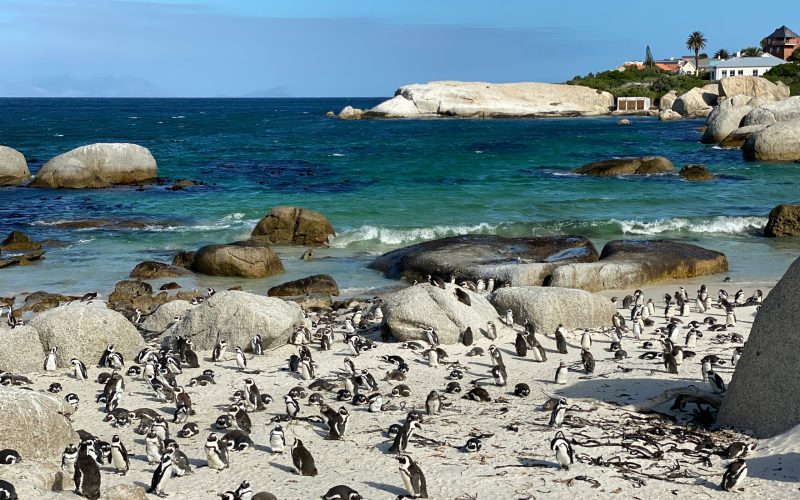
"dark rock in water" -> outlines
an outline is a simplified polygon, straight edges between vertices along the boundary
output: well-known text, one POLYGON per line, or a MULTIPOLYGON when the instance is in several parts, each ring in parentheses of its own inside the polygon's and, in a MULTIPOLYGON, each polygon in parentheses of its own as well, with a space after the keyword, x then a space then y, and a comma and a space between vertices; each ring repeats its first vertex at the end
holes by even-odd
POLYGON ((17 255, 9 255, 0 257, 0 268, 9 267, 15 265, 19 265, 23 266, 31 264, 31 261, 40 259, 44 256, 45 252, 44 250, 36 250, 17 255))
POLYGON ((60 304, 69 302, 81 298, 76 296, 69 296, 41 291, 37 291, 26 296, 24 306, 20 308, 20 312, 32 311, 33 312, 42 312, 59 306, 60 304))
POLYGON ((289 244, 313 246, 328 246, 328 237, 336 233, 327 218, 318 212, 307 209, 289 206, 280 206, 272 209, 256 226, 250 235, 254 238, 263 237, 269 243, 279 245, 289 244))
POLYGON ((91 218, 70 220, 54 221, 47 222, 48 227, 63 229, 91 229, 114 230, 144 230, 154 227, 165 227, 178 226, 184 223, 177 220, 143 220, 112 218, 91 218))
POLYGON ((691 165, 687 165, 680 170, 679 175, 682 178, 691 181, 701 181, 712 180, 718 178, 714 174, 710 173, 704 165, 696 164, 691 165))
POLYGON ((172 185, 166 189, 173 191, 177 191, 182 190, 189 187, 200 186, 205 185, 205 183, 200 181, 195 181, 187 179, 181 179, 177 181, 172 185))
POLYGON ((0 245, 0 250, 5 251, 24 251, 41 250, 41 244, 33 241, 26 235, 20 231, 12 231, 3 241, 0 245))
POLYGON ((196 252, 192 251, 180 251, 173 256, 172 265, 184 268, 191 268, 192 263, 196 252))
POLYGON ((190 274, 185 269, 164 263, 152 261, 146 261, 137 265, 130 273, 130 277, 140 279, 153 279, 169 277, 178 277, 190 274))
POLYGON ((507 238, 491 235, 461 235, 421 243, 389 252, 375 259, 369 267, 382 271, 390 278, 404 278, 409 281, 423 281, 428 274, 440 276, 447 281, 452 274, 458 281, 494 277, 497 285, 501 283, 509 283, 515 286, 530 285, 542 285, 558 265, 574 262, 592 262, 598 259, 597 251, 589 239, 578 236, 561 236, 518 238, 507 238))
POLYGON ((662 281, 700 276, 724 272, 728 270, 727 257, 722 253, 685 243, 662 240, 615 240, 606 244, 601 254, 601 260, 597 262, 562 265, 554 271, 550 285, 569 288, 578 288, 590 291, 609 289, 626 289, 662 281))
POLYGON ((319 274, 284 283, 269 289, 267 293, 268 296, 283 297, 303 295, 308 293, 323 294, 327 294, 333 296, 339 295, 339 289, 337 283, 331 276, 324 274, 319 274))
POLYGON ((763 302, 756 316, 743 353, 738 362, 719 412, 718 423, 723 426, 752 431, 757 438, 768 438, 789 430, 800 423, 800 400, 797 396, 800 391, 800 352, 797 348, 796 339, 797 326, 800 322, 800 258, 791 266, 763 302))
POLYGON ((313 249, 308 249, 301 255, 301 260, 308 261, 315 259, 315 253, 313 249))
POLYGON ((769 218, 764 230, 764 235, 770 237, 795 236, 800 236, 800 204, 783 204, 777 206, 770 211, 769 218))
POLYGON ((248 278, 260 278, 282 273, 284 272, 284 268, 278 256, 271 248, 262 246, 246 246, 238 244, 228 245, 208 245, 200 248, 195 254, 192 265, 192 269, 203 274, 219 276, 228 276, 248 278))
POLYGON ((114 293, 125 293, 133 296, 146 295, 150 295, 154 292, 152 286, 148 283, 132 280, 124 280, 118 282, 115 286, 114 293))
POLYGON ((575 169, 572 171, 575 173, 599 177, 626 175, 643 175, 670 172, 674 171, 674 167, 671 161, 665 157, 655 156, 647 156, 645 157, 612 159, 591 163, 575 169))
POLYGON ((170 282, 162 285, 159 289, 160 290, 164 291, 165 290, 170 290, 183 288, 178 283, 174 282, 170 282))

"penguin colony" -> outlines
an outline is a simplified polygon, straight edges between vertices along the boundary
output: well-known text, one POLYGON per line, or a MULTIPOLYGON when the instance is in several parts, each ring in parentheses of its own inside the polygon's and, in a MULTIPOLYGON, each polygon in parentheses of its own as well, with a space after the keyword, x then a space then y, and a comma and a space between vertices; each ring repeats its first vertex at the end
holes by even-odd
MULTIPOLYGON (((730 347, 730 357, 696 352, 712 338, 736 342, 736 308, 760 305, 761 291, 745 300, 741 289, 733 298, 721 289, 714 302, 704 285, 692 299, 684 288, 663 297, 663 309, 639 290, 624 298, 611 321, 612 329, 539 332, 524 318, 514 318, 511 309, 485 325, 465 329, 459 345, 443 347, 434 328, 421 328, 418 341, 386 343, 380 299, 351 303, 347 308, 310 312, 285 346, 265 346, 261 336, 254 337, 248 346, 231 346, 222 338, 210 353, 196 353, 191 339, 177 338, 173 345, 153 344, 128 361, 110 344, 99 360, 70 359, 69 370, 57 364, 58 347, 52 347, 41 364, 46 375, 40 381, 0 371, 2 385, 28 386, 63 396, 74 407, 73 421, 92 425, 92 431, 78 430, 81 440, 64 449, 61 465, 76 493, 87 498, 98 499, 106 484, 120 484, 129 473, 147 474, 150 495, 173 496, 197 475, 220 474, 220 489, 207 495, 232 500, 261 500, 278 498, 268 491, 254 491, 251 482, 268 489, 270 482, 259 480, 262 470, 238 466, 242 456, 259 456, 259 468, 275 466, 272 481, 297 481, 292 497, 357 500, 363 497, 349 485, 331 483, 348 479, 348 454, 377 453, 395 460, 394 486, 385 495, 400 498, 429 498, 430 468, 438 463, 441 451, 450 447, 465 456, 504 455, 493 443, 498 432, 517 433, 527 424, 550 435, 536 454, 566 472, 582 464, 580 440, 569 434, 580 405, 556 394, 568 383, 591 378, 597 371, 630 371, 625 362, 631 355, 652 363, 652 371, 703 380, 711 394, 724 394, 730 374, 745 346, 730 347), (551 365, 551 381, 522 380, 514 371, 523 361, 551 365), (371 434, 372 450, 359 449, 349 437, 356 433, 371 434), (226 399, 211 398, 209 392, 223 382, 229 390, 226 399), (417 388, 419 380, 439 380, 438 388, 425 393, 417 388), (339 368, 320 374, 318 359, 335 360, 339 368), (459 425, 460 418, 476 413, 488 416, 471 419, 472 429, 459 425), (689 311, 707 314, 703 321, 682 321, 689 311), (77 396, 93 385, 94 401, 77 396), (512 405, 523 419, 504 419, 512 405), (530 385, 541 382, 545 388, 532 392, 530 385), (326 482, 292 479, 326 477, 326 482), (336 446, 336 453, 322 453, 329 446, 336 446)), ((721 476, 721 489, 732 492, 741 488, 748 472, 744 458, 756 445, 737 440, 718 453, 730 461, 721 476)), ((424 285, 450 289, 465 307, 471 307, 470 293, 490 293, 495 283, 449 283, 431 276, 424 285)), ((13 450, 1 450, 0 463, 13 464, 23 459, 13 450)), ((17 498, 13 484, 0 480, 0 498, 17 498)), ((7 308, 9 328, 20 324, 7 308)), ((386 460, 375 459, 376 466, 385 466, 386 460)))

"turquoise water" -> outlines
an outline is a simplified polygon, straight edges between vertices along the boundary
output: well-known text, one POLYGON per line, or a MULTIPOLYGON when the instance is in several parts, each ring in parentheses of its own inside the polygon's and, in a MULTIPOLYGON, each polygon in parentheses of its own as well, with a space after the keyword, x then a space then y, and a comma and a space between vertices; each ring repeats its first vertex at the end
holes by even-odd
POLYGON ((699 143, 701 121, 659 122, 652 118, 631 118, 632 126, 617 126, 615 117, 521 120, 340 121, 323 116, 348 104, 368 108, 382 99, 0 99, 0 144, 23 151, 33 172, 55 155, 81 145, 96 142, 133 142, 149 148, 158 162, 160 177, 202 180, 208 185, 175 193, 161 187, 77 191, 0 188, 0 234, 19 228, 38 240, 59 240, 43 261, 32 266, 0 270, 0 295, 41 289, 63 292, 108 291, 141 260, 170 260, 173 251, 242 239, 273 205, 292 204, 319 210, 329 218, 340 235, 310 263, 297 260, 302 249, 279 248, 288 272, 262 281, 198 277, 178 280, 190 287, 243 285, 247 289, 260 292, 280 282, 318 272, 333 274, 342 288, 354 291, 393 284, 364 266, 377 253, 423 240, 466 232, 479 232, 515 236, 566 233, 585 235, 599 245, 616 238, 669 238, 695 243, 727 253, 733 278, 742 281, 777 278, 800 253, 800 239, 771 240, 759 236, 768 212, 777 203, 799 201, 800 164, 766 164, 743 162, 740 151, 721 150, 699 143), (653 154, 668 156, 678 166, 701 162, 723 178, 710 183, 688 183, 672 175, 637 178, 591 179, 570 174, 569 169, 598 159, 653 154), (70 230, 53 227, 56 222, 85 218, 114 218, 147 222, 144 230, 70 230))

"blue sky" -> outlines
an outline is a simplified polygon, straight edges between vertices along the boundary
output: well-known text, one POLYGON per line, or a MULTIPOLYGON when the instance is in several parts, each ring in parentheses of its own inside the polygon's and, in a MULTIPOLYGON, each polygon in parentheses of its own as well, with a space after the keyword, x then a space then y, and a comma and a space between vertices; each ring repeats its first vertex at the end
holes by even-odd
POLYGON ((800 31, 800 14, 782 14, 780 9, 755 9, 752 2, 732 0, 722 9, 712 2, 681 1, 665 2, 571 0, 567 1, 507 0, 282 0, 0 0, 0 95, 34 91, 80 95, 116 90, 121 95, 236 96, 274 89, 293 96, 387 96, 402 84, 442 79, 494 81, 564 81, 572 76, 614 67, 627 60, 644 58, 645 45, 650 45, 656 58, 686 54, 683 44, 690 31, 701 30, 709 40, 709 53, 721 47, 734 51, 757 42, 782 24, 800 31))

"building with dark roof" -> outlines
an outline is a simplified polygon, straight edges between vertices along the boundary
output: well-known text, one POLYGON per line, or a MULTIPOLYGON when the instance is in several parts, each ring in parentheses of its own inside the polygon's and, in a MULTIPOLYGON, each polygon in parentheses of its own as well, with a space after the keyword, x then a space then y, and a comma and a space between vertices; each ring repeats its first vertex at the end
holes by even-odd
POLYGON ((765 52, 787 61, 800 46, 800 36, 785 25, 777 29, 766 38, 765 52))

